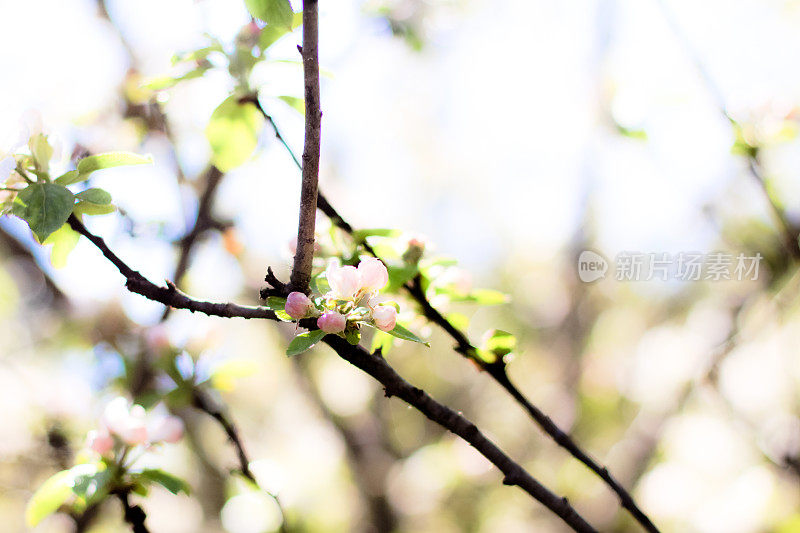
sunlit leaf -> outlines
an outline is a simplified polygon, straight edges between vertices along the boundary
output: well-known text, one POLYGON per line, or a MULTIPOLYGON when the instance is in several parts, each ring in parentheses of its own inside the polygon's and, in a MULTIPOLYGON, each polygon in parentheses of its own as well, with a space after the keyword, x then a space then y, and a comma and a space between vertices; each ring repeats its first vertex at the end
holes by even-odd
POLYGON ((245 0, 245 4, 252 15, 266 22, 271 25, 276 25, 291 30, 293 22, 293 13, 292 8, 288 0, 245 0))
POLYGON ((286 352, 288 356, 293 356, 304 352, 319 342, 326 334, 326 333, 321 330, 315 330, 313 331, 305 332, 295 337, 289 345, 286 352))
POLYGON ((361 338, 361 333, 358 329, 352 328, 354 329, 347 329, 345 332, 345 337, 348 342, 352 345, 359 345, 361 338))
POLYGON ((210 376, 211 385, 218 390, 229 392, 235 388, 235 383, 236 379, 249 376, 255 373, 258 367, 254 361, 247 359, 229 359, 220 364, 215 366, 210 376))
POLYGON ((64 224, 56 231, 51 234, 42 244, 47 245, 52 245, 50 253, 51 264, 56 268, 63 268, 66 264, 67 257, 75 247, 79 241, 80 235, 69 227, 68 225, 64 224))
POLYGON ((181 82, 202 77, 211 68, 205 65, 191 70, 179 76, 163 76, 150 79, 141 84, 141 88, 153 91, 159 91, 171 88, 181 82))
POLYGON ((371 229, 354 230, 352 234, 353 239, 359 242, 363 241, 368 237, 395 237, 401 234, 400 230, 381 228, 375 228, 371 229))
POLYGON ((283 95, 277 97, 283 101, 291 107, 296 110, 301 114, 305 114, 305 103, 303 99, 291 96, 283 95))
POLYGON ((146 164, 153 164, 153 159, 149 156, 142 156, 138 154, 126 152, 110 152, 86 157, 82 159, 78 162, 77 169, 83 178, 96 171, 114 167, 146 164))
POLYGON ((111 195, 106 191, 100 188, 90 188, 75 194, 77 199, 98 205, 106 205, 111 203, 112 199, 111 195))
POLYGON ((87 215, 93 216, 94 215, 103 215, 112 213, 116 211, 116 207, 112 205, 100 205, 83 201, 79 201, 75 206, 73 210, 76 216, 87 215))
POLYGON ((484 343, 484 348, 493 353, 498 357, 501 358, 516 349, 516 337, 510 333, 500 330, 492 330, 487 336, 484 343))
POLYGON ((67 186, 87 179, 89 175, 82 176, 78 170, 74 170, 65 173, 54 180, 55 183, 63 186, 67 186))
POLYGON ((226 99, 215 109, 207 126, 205 132, 212 149, 213 157, 213 162, 220 171, 226 172, 243 164, 251 157, 257 146, 258 136, 264 124, 263 116, 252 103, 239 103, 239 98, 235 94, 226 99))
POLYGON ((36 491, 28 502, 25 512, 25 520, 28 527, 34 527, 45 518, 59 509, 73 494, 72 489, 74 478, 73 474, 69 470, 65 470, 57 473, 45 481, 36 491))
POLYGON ((280 310, 284 310, 286 302, 286 298, 279 297, 273 296, 269 296, 266 300, 265 307, 275 311, 280 310))

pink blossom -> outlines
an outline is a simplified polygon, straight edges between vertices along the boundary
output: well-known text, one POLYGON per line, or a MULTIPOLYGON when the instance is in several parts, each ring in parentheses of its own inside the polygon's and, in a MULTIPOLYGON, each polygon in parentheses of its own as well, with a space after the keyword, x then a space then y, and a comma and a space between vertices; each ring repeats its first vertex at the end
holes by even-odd
POLYGON ((334 298, 347 300, 353 298, 360 288, 361 284, 361 277, 359 272, 354 266, 341 266, 335 261, 331 261, 326 271, 326 275, 328 283, 331 288, 331 294, 334 298))
POLYGON ((388 282, 388 272, 385 265, 378 258, 369 257, 361 260, 357 269, 360 276, 361 287, 368 291, 377 291, 385 287, 388 282))
POLYGON ((145 411, 141 406, 137 405, 130 406, 128 401, 122 397, 118 397, 113 400, 107 405, 103 415, 103 423, 107 431, 118 436, 126 443, 130 445, 144 444, 147 440, 147 429, 145 421, 145 411))
POLYGON ((101 455, 106 455, 113 449, 114 443, 113 437, 105 430, 90 430, 87 435, 87 446, 94 451, 101 455))
POLYGON ((346 317, 338 312, 332 311, 328 311, 317 319, 317 324, 320 329, 326 333, 331 333, 333 334, 343 332, 346 326, 346 317))
POLYGON ((300 292, 293 292, 288 295, 285 306, 285 310, 292 318, 299 319, 305 318, 310 310, 314 305, 312 301, 304 294, 300 292))
POLYGON ((150 442, 156 442, 163 441, 169 443, 176 443, 182 438, 184 431, 184 424, 180 418, 173 416, 162 416, 155 419, 150 426, 148 431, 150 442))
POLYGON ((376 307, 373 311, 373 322, 377 328, 383 331, 391 331, 396 326, 397 310, 392 306, 382 305, 376 307))

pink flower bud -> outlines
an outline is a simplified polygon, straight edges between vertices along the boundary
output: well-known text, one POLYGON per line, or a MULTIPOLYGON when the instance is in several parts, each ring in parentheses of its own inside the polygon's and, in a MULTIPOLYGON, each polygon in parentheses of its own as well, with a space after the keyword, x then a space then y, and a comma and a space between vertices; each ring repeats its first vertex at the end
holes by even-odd
POLYGON ((87 446, 94 451, 101 455, 106 455, 113 449, 114 443, 113 437, 105 430, 93 430, 88 432, 87 437, 87 446))
POLYGON ((331 289, 332 296, 337 299, 352 299, 360 288, 361 282, 361 278, 358 270, 352 266, 340 266, 333 260, 329 265, 326 271, 326 276, 331 289))
POLYGON ((176 443, 182 438, 184 431, 184 424, 180 418, 173 416, 163 416, 156 419, 151 425, 148 431, 150 442, 154 442, 163 441, 169 443, 176 443))
POLYGON ((361 279, 361 287, 369 291, 376 291, 385 287, 388 282, 388 272, 385 266, 379 259, 370 257, 362 259, 357 269, 361 279))
POLYGON ((373 321, 376 327, 381 330, 387 332, 393 330, 396 324, 397 311, 394 307, 386 305, 382 305, 376 307, 373 311, 373 321))
POLYGON ((333 334, 343 332, 346 326, 346 317, 338 312, 332 311, 328 311, 317 319, 317 324, 320 329, 326 333, 330 333, 333 334))
POLYGON ((309 310, 314 307, 313 302, 304 294, 300 292, 293 292, 288 295, 285 306, 285 310, 292 318, 299 319, 305 318, 307 315, 309 310))

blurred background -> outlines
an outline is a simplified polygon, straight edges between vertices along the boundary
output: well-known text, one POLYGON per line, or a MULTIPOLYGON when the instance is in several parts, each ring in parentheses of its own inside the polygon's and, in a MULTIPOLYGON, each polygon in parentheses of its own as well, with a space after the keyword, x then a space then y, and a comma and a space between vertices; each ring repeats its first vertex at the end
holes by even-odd
MULTIPOLYGON (((504 291, 511 302, 495 307, 435 301, 462 319, 475 343, 490 327, 511 331, 520 341, 508 371, 522 390, 617 477, 664 532, 800 532, 800 324, 797 233, 800 222, 800 69, 800 2, 793 0, 367 0, 321 2, 323 143, 321 188, 343 216, 357 228, 396 228, 425 239, 427 255, 455 257, 460 266, 447 272, 458 284, 504 291), (588 285, 577 278, 577 256, 588 248, 612 260, 620 253, 721 252, 763 256, 757 280, 619 281, 612 275, 588 285)), ((236 421, 259 483, 278 494, 291 521, 302 531, 563 532, 564 525, 520 491, 501 485, 501 474, 471 448, 396 400, 386 400, 377 384, 322 347, 290 361, 283 353, 293 327, 172 312, 163 324, 161 306, 127 292, 117 271, 84 239, 61 266, 17 218, 0 218, 0 513, 4 531, 24 531, 23 507, 40 482, 71 463, 106 402, 120 394, 151 404, 169 391, 169 382, 154 363, 158 345, 186 353, 211 377, 204 389, 236 421)), ((212 112, 234 87, 224 67, 152 95, 138 89, 143 80, 177 73, 171 56, 207 46, 209 36, 231 44, 250 20, 243 2, 231 0, 0 0, 0 136, 14 137, 25 109, 40 110, 50 131, 62 140, 65 162, 76 146, 94 152, 125 150, 154 155, 155 166, 105 170, 91 182, 111 192, 121 212, 88 221, 120 256, 153 280, 174 279, 183 237, 191 232, 207 182, 210 148, 203 132, 212 112)), ((185 291, 200 298, 256 304, 267 264, 287 278, 297 217, 298 173, 286 150, 265 126, 253 157, 218 180, 211 210, 214 223, 199 234, 180 281, 185 291)), ((495 383, 451 351, 453 342, 435 327, 416 321, 433 348, 399 342, 387 357, 400 373, 472 420, 538 479, 568 500, 601 531, 639 531, 604 484, 545 436, 495 383)), ((280 528, 280 513, 269 497, 226 473, 237 465, 234 453, 215 420, 189 407, 174 407, 188 426, 185 441, 147 459, 188 480, 193 497, 155 490, 142 501, 152 532, 266 533, 280 528)), ((275 95, 303 96, 298 31, 280 38, 249 78, 294 152, 302 151, 303 116, 275 95)), ((90 531, 122 531, 120 509, 110 502, 92 521, 90 531)), ((35 531, 73 531, 72 519, 55 514, 35 531)))

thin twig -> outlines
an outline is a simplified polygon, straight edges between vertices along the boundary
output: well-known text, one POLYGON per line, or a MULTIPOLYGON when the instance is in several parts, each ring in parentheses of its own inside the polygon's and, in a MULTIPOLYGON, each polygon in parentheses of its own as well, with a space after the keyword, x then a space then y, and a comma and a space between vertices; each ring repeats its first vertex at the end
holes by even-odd
POLYGON ((239 464, 239 470, 244 477, 274 500, 278 508, 281 515, 281 522, 280 531, 287 531, 287 517, 282 505, 281 501, 278 495, 261 487, 256 478, 249 467, 250 461, 245 450, 237 428, 229 416, 213 403, 211 399, 202 391, 195 388, 193 391, 193 404, 196 408, 210 416, 219 423, 236 451, 239 464))
POLYGON ((319 39, 318 30, 319 21, 317 0, 304 0, 303 9, 303 44, 300 50, 303 59, 305 90, 305 144, 303 156, 301 192, 297 245, 290 281, 294 290, 308 294, 313 260, 318 187, 319 166, 321 143, 321 124, 318 46, 319 39))
MULTIPOLYGON (((372 355, 360 346, 354 346, 338 336, 328 335, 323 339, 341 357, 379 381, 385 388, 387 396, 397 396, 439 425, 465 440, 483 455, 504 474, 503 483, 507 485, 516 485, 545 506, 577 532, 596 532, 577 512, 566 499, 557 496, 533 478, 524 468, 514 461, 492 442, 471 422, 448 407, 436 401, 424 391, 409 384, 377 353, 372 355)), ((172 284, 170 288, 158 287, 126 264, 108 248, 103 239, 94 235, 73 215, 69 221, 72 228, 89 239, 120 272, 126 279, 126 288, 147 298, 169 305, 176 303, 182 308, 223 317, 260 318, 279 320, 274 313, 256 312, 258 308, 248 308, 234 304, 218 304, 196 300, 179 292, 172 284)), ((311 328, 317 327, 312 319, 299 322, 301 326, 311 328)), ((282 283, 276 290, 288 290, 282 283)))

